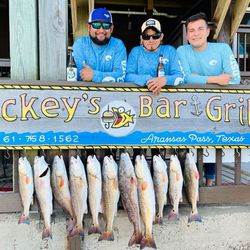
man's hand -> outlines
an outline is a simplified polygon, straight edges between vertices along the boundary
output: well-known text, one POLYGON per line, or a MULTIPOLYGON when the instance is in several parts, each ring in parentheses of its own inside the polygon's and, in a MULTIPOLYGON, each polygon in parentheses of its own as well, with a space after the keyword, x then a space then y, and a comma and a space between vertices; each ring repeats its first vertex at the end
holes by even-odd
POLYGON ((80 75, 83 80, 83 81, 88 82, 92 81, 93 77, 93 69, 89 66, 87 64, 83 63, 84 65, 84 70, 83 68, 80 72, 80 75))
POLYGON ((148 79, 147 85, 148 89, 155 95, 159 95, 162 88, 163 87, 165 86, 167 82, 166 81, 166 77, 162 76, 163 77, 159 77, 153 78, 149 80, 148 79))
POLYGON ((212 83, 217 84, 223 86, 228 85, 230 81, 232 78, 232 76, 228 74, 220 74, 222 75, 214 76, 209 76, 208 79, 208 83, 212 83))

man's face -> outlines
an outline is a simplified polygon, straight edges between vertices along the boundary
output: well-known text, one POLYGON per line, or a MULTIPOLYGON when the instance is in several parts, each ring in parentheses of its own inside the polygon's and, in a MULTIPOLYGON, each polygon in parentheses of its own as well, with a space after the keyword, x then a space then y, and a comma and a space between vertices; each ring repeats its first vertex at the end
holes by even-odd
POLYGON ((204 20, 201 19, 193 22, 190 22, 187 27, 187 32, 186 37, 192 47, 197 50, 202 50, 206 49, 207 43, 207 37, 209 36, 210 30, 204 20))
POLYGON ((104 41, 109 41, 110 38, 113 30, 113 25, 111 24, 99 21, 97 21, 90 24, 88 24, 89 35, 91 36, 93 41, 98 44, 101 45, 103 45, 107 43, 104 41))
POLYGON ((147 28, 141 36, 141 42, 144 47, 147 51, 152 51, 152 52, 157 50, 158 49, 163 38, 163 34, 155 31, 154 29, 148 28, 147 28))

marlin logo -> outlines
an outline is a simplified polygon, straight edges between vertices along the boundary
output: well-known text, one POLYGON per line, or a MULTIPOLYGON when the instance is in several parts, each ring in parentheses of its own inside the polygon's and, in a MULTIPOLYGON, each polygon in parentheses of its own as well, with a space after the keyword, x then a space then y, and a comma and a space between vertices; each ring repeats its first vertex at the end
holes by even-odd
POLYGON ((217 64, 219 62, 217 60, 213 59, 209 61, 209 65, 213 66, 217 64))

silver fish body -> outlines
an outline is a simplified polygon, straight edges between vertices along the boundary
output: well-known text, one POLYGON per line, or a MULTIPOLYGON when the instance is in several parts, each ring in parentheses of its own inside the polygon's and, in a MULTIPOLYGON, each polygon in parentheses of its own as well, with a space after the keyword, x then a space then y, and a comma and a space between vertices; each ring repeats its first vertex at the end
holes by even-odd
POLYGON ((118 174, 119 184, 119 188, 121 195, 123 205, 128 215, 128 217, 130 221, 133 225, 134 227, 134 231, 132 236, 130 240, 129 241, 128 246, 137 245, 135 244, 140 244, 142 238, 140 222, 139 206, 138 197, 138 193, 137 186, 138 188, 137 180, 135 174, 134 167, 132 163, 128 153, 122 153, 120 157, 119 167, 118 174))
POLYGON ((43 216, 44 222, 44 227, 42 237, 43 239, 48 237, 52 238, 51 225, 51 215, 53 211, 52 196, 52 191, 50 181, 50 170, 44 158, 44 156, 38 157, 40 156, 36 156, 34 159, 34 180, 36 193, 41 211, 43 216))
POLYGON ((179 202, 182 202, 182 196, 183 180, 183 176, 180 163, 178 157, 175 155, 171 155, 170 159, 169 172, 169 194, 171 203, 173 207, 173 208, 168 217, 170 219, 179 219, 179 202))
POLYGON ((19 224, 21 223, 30 224, 29 213, 30 205, 32 204, 33 200, 34 187, 33 176, 32 168, 29 162, 26 157, 20 157, 18 161, 18 167, 19 185, 19 189, 22 203, 23 207, 23 211, 20 217, 18 222, 19 224))
POLYGON ((99 240, 107 240, 111 241, 114 240, 113 230, 113 226, 114 216, 116 216, 119 197, 118 178, 118 167, 112 156, 105 156, 103 162, 102 175, 103 179, 102 183, 103 205, 103 212, 105 223, 106 223, 105 230, 99 238, 99 240))
POLYGON ((167 166, 166 162, 162 159, 161 155, 154 155, 153 158, 153 180, 155 193, 156 199, 156 217, 155 222, 158 223, 162 224, 163 222, 163 211, 164 207, 167 203, 168 182, 167 166))
POLYGON ((102 207, 101 203, 102 199, 102 181, 101 166, 95 155, 89 155, 87 159, 87 168, 88 188, 88 195, 89 205, 92 217, 92 224, 89 229, 88 234, 97 233, 101 234, 101 231, 98 218, 98 214, 103 212, 102 211, 102 207))
POLYGON ((69 172, 70 172, 69 178, 70 188, 72 203, 74 214, 76 218, 76 224, 70 234, 71 237, 78 236, 84 236, 83 225, 83 220, 84 214, 88 214, 87 201, 88 187, 85 170, 84 166, 79 156, 75 157, 71 155, 70 162, 69 172))
POLYGON ((154 239, 153 240, 152 227, 155 215, 155 196, 152 177, 145 158, 144 155, 137 155, 135 161, 135 171, 138 183, 139 204, 145 231, 144 235, 140 244, 140 248, 149 247, 156 248, 156 245, 154 239))
POLYGON ((186 156, 185 162, 184 181, 185 186, 188 200, 191 204, 192 209, 188 219, 188 222, 197 221, 201 221, 201 217, 198 213, 197 204, 198 199, 199 201, 199 173, 195 162, 194 159, 190 153, 187 153, 186 156))
POLYGON ((52 168, 52 176, 51 180, 53 193, 56 200, 61 207, 70 215, 70 219, 68 227, 68 231, 72 230, 75 223, 74 215, 72 206, 70 190, 69 189, 69 182, 68 178, 65 164, 63 158, 63 156, 59 157, 57 154, 54 158, 52 168))

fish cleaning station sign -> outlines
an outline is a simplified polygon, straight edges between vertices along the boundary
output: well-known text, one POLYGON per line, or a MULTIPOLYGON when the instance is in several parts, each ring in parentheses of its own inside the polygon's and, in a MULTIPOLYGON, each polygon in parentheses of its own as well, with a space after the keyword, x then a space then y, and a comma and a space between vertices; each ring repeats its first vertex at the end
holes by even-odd
POLYGON ((1 82, 0 100, 1 114, 0 125, 1 129, 0 136, 0 146, 4 147, 9 146, 75 146, 79 147, 98 146, 168 146, 172 147, 189 146, 250 146, 250 88, 246 86, 232 86, 225 88, 204 87, 193 85, 184 85, 180 87, 169 87, 163 90, 159 96, 155 96, 145 88, 139 88, 132 84, 102 84, 88 85, 79 82, 75 85, 71 85, 67 82, 47 83, 35 82, 35 84, 25 82, 11 83, 11 81, 1 82))

